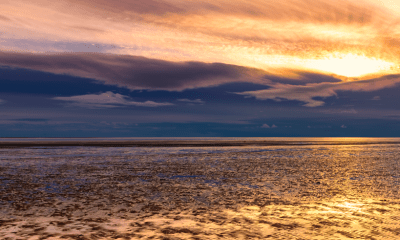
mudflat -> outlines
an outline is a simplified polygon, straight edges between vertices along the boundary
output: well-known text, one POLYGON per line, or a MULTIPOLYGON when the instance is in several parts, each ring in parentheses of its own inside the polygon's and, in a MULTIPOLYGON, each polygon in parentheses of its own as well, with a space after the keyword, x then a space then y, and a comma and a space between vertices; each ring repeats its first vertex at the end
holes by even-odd
POLYGON ((235 239, 311 239, 315 238, 332 239, 350 238, 363 239, 395 239, 400 236, 399 165, 400 148, 397 144, 369 145, 250 146, 220 147, 85 147, 68 146, 58 147, 0 148, 0 239, 235 239))

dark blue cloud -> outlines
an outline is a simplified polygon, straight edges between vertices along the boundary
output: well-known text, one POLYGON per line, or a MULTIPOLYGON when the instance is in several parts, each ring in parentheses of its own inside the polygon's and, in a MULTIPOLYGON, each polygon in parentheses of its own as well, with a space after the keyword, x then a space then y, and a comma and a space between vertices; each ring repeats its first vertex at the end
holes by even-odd
POLYGON ((0 52, 0 65, 19 68, 23 68, 59 74, 67 74, 79 77, 96 79, 110 85, 115 85, 128 88, 133 90, 140 89, 181 91, 187 89, 216 86, 226 83, 237 82, 250 82, 263 83, 261 77, 264 73, 263 71, 239 66, 220 63, 186 62, 172 62, 166 61, 134 56, 91 53, 49 54, 38 54, 18 53, 0 52))
POLYGON ((120 91, 123 90, 115 86, 106 86, 94 80, 69 76, 70 75, 54 74, 26 69, 4 68, 0 68, 0 93, 30 94, 39 95, 64 96, 76 95, 89 93, 106 91, 110 90, 115 91, 120 91))

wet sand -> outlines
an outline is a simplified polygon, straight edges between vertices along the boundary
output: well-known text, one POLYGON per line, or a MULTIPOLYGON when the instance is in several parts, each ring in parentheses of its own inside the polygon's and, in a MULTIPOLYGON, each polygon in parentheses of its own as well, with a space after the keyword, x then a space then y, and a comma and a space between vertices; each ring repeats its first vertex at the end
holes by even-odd
POLYGON ((400 213, 399 188, 400 182, 399 145, 384 145, 340 146, 233 147, 121 148, 83 147, 22 148, 0 149, 0 168, 0 239, 6 239, 396 239, 400 238, 400 213))

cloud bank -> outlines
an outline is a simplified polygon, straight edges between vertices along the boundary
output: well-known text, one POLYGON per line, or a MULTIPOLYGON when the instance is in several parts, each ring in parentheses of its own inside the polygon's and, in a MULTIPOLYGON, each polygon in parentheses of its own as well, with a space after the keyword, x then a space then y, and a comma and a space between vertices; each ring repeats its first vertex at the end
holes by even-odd
MULTIPOLYGON (((285 72, 293 77, 285 77, 279 74, 275 75, 262 70, 220 63, 186 62, 174 62, 147 58, 135 56, 94 53, 33 54, 28 53, 0 52, 0 65, 4 66, 30 69, 58 74, 67 74, 80 77, 95 79, 105 84, 115 85, 133 90, 155 90, 182 91, 188 89, 211 87, 234 82, 242 82, 253 83, 268 86, 268 89, 253 91, 238 92, 237 94, 262 100, 271 99, 275 101, 288 100, 293 100, 304 102, 306 107, 316 107, 324 105, 324 100, 314 98, 322 98, 337 96, 337 91, 351 91, 366 92, 393 87, 399 82, 400 75, 391 75, 365 80, 350 79, 354 81, 345 81, 336 76, 289 70, 285 72)), ((112 95, 116 103, 123 104, 127 103, 122 96, 112 95)), ((200 99, 195 100, 181 99, 182 102, 202 104, 200 99)), ((148 106, 157 104, 149 102, 148 106)), ((99 98, 100 104, 104 103, 99 98)), ((103 105, 109 107, 114 105, 103 105)), ((106 96, 96 96, 101 98, 106 96)), ((139 106, 139 103, 133 104, 139 106)), ((94 94, 91 98, 95 98, 94 94)))
POLYGON ((49 54, 40 54, 20 53, 0 52, 0 65, 43 71, 58 74, 68 74, 74 76, 96 79, 105 83, 128 88, 134 90, 140 89, 161 90, 180 91, 188 89, 215 86, 232 82, 247 82, 262 83, 268 81, 260 78, 266 73, 260 70, 219 63, 185 62, 173 62, 134 56, 91 53, 49 54))

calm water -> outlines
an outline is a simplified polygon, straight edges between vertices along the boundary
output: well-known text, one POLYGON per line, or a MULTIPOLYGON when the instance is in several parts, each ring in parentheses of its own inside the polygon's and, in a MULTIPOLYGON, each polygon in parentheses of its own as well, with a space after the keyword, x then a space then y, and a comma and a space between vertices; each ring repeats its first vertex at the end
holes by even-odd
MULTIPOLYGON (((385 144, 353 144, 347 139, 335 139, 350 143, 343 145, 320 145, 316 143, 304 146, 222 147, 128 147, 121 148, 89 147, 0 148, 0 239, 6 239, 155 239, 350 239, 400 239, 400 145, 393 143, 400 139, 384 139, 385 144)), ((377 139, 364 139, 366 143, 377 139)))

